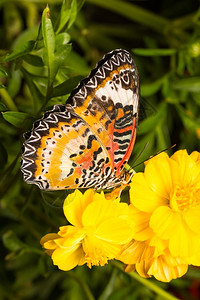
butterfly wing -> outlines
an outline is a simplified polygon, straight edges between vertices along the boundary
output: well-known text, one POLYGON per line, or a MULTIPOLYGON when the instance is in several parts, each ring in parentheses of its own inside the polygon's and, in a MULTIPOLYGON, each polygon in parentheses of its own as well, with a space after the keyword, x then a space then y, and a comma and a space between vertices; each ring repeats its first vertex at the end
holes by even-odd
POLYGON ((57 190, 70 188, 73 189, 79 187, 89 187, 94 185, 97 181, 102 180, 102 174, 106 174, 106 168, 111 168, 111 164, 103 145, 100 144, 98 140, 90 129, 87 123, 72 111, 65 110, 65 106, 56 105, 53 110, 45 114, 44 118, 35 123, 34 128, 30 134, 24 145, 24 151, 22 157, 22 170, 26 183, 34 183, 42 189, 57 190))
POLYGON ((131 154, 134 145, 136 134, 136 130, 138 119, 139 93, 139 77, 136 65, 130 54, 125 50, 118 49, 109 53, 98 64, 96 69, 92 71, 89 77, 82 81, 78 87, 74 92, 69 99, 73 105, 75 112, 83 118, 89 125, 105 146, 112 162, 113 170, 118 177, 129 158, 131 154))
POLYGON ((46 113, 42 119, 36 122, 33 129, 24 144, 24 152, 22 156, 22 170, 26 183, 36 183, 40 188, 54 190, 61 189, 87 187, 95 186, 97 188, 108 188, 113 185, 112 181, 119 185, 120 179, 120 174, 131 153, 134 143, 136 131, 138 115, 139 85, 138 73, 134 61, 128 52, 124 50, 117 50, 108 53, 87 78, 80 82, 79 86, 72 92, 65 106, 56 105, 52 111, 46 113))

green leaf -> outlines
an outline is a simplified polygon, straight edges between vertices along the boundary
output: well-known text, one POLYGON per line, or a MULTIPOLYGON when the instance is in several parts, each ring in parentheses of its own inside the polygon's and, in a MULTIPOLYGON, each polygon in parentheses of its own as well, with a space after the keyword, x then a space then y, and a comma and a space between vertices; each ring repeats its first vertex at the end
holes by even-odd
POLYGON ((0 77, 4 77, 9 76, 9 72, 10 73, 8 69, 2 65, 0 65, 0 77))
POLYGON ((62 65, 65 61, 70 52, 71 52, 72 46, 68 44, 64 45, 58 45, 56 49, 54 65, 55 65, 54 69, 56 70, 56 74, 58 70, 62 65))
POLYGON ((132 49, 132 50, 135 55, 148 56, 169 56, 173 55, 177 53, 177 50, 175 49, 151 49, 135 48, 137 49, 132 49))
POLYGON ((0 89, 4 89, 6 87, 4 85, 0 83, 0 89))
POLYGON ((40 56, 29 54, 27 56, 26 54, 23 58, 28 64, 38 67, 43 67, 44 65, 44 64, 40 56))
POLYGON ((153 95, 160 90, 166 78, 166 76, 160 78, 159 79, 149 83, 143 83, 141 86, 141 96, 143 96, 144 97, 153 95))
POLYGON ((35 43, 34 41, 30 41, 26 42, 16 48, 12 53, 8 54, 3 58, 0 61, 2 62, 6 62, 11 61, 15 59, 23 56, 27 54, 33 50, 35 43))
POLYGON ((7 108, 4 103, 0 102, 0 111, 2 112, 7 110, 7 108))
POLYGON ((175 90, 184 90, 190 92, 200 92, 200 77, 187 77, 189 78, 184 78, 174 81, 172 85, 175 90))
POLYGON ((63 0, 62 6, 61 8, 60 19, 59 26, 57 30, 57 33, 60 32, 67 23, 70 17, 71 11, 71 9, 67 7, 67 5, 66 0, 63 0))
POLYGON ((73 77, 65 81, 59 85, 58 84, 55 88, 54 86, 53 93, 53 97, 63 96, 68 94, 71 93, 71 92, 78 84, 83 77, 81 76, 75 76, 77 77, 73 77))
POLYGON ((64 32, 62 33, 61 33, 57 35, 56 36, 56 47, 58 48, 59 45, 64 45, 69 43, 70 39, 71 38, 69 34, 65 32, 64 32))
POLYGON ((71 8, 70 12, 70 16, 68 25, 68 29, 72 26, 76 18, 77 14, 77 2, 76 0, 72 0, 71 8))
POLYGON ((77 2, 76 0, 72 0, 70 9, 69 6, 68 2, 65 1, 67 0, 63 0, 62 6, 61 9, 60 19, 59 26, 57 30, 57 33, 61 31, 68 22, 68 29, 72 26, 76 18, 77 14, 77 2))
POLYGON ((36 85, 33 80, 34 79, 34 75, 33 78, 29 72, 28 72, 23 68, 21 68, 21 72, 22 71, 28 85, 32 96, 34 101, 34 110, 37 111, 40 107, 41 105, 44 101, 44 97, 42 93, 40 91, 36 85))
POLYGON ((48 82, 49 87, 51 86, 54 80, 57 71, 57 67, 55 71, 54 59, 55 45, 55 35, 52 23, 50 17, 50 11, 48 7, 48 5, 44 10, 42 16, 42 32, 44 41, 45 51, 46 49, 43 59, 44 57, 44 63, 48 66, 48 70, 49 74, 48 76, 49 84, 48 82))
POLYGON ((162 103, 158 110, 156 114, 149 117, 141 122, 138 128, 138 135, 142 135, 147 133, 151 131, 154 131, 157 126, 162 122, 164 115, 165 117, 166 111, 166 103, 162 103))
POLYGON ((199 130, 200 126, 200 122, 195 118, 186 113, 186 111, 179 105, 177 105, 177 109, 180 117, 185 127, 192 132, 196 134, 197 134, 197 130, 199 130))
POLYGON ((25 244, 19 240, 19 239, 13 231, 10 230, 6 232, 3 236, 3 242, 5 247, 11 251, 14 252, 18 251, 27 246, 25 245, 27 244, 25 244))
POLYGON ((7 112, 3 112, 2 114, 5 120, 16 127, 19 128, 24 126, 24 123, 25 121, 30 119, 30 115, 26 113, 21 112, 9 111, 7 112))
POLYGON ((90 69, 87 64, 83 57, 82 57, 76 53, 72 51, 71 51, 68 58, 67 62, 65 63, 65 67, 69 68, 71 72, 75 73, 79 75, 86 76, 90 71, 90 69))
POLYGON ((161 16, 149 11, 142 8, 129 2, 129 3, 125 1, 121 0, 86 0, 93 5, 97 5, 110 10, 119 14, 122 16, 124 16, 129 19, 145 25, 148 27, 152 28, 156 31, 159 32, 163 32, 166 26, 170 26, 170 21, 167 19, 161 16))

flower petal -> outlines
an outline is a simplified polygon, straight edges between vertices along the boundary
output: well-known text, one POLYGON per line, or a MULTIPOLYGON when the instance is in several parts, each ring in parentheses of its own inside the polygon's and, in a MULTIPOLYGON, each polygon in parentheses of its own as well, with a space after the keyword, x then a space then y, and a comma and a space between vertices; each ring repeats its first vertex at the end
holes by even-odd
POLYGON ((130 209, 131 219, 131 224, 135 240, 143 241, 148 239, 152 237, 153 236, 153 232, 151 228, 149 226, 149 222, 151 215, 151 214, 139 210, 131 204, 129 205, 130 209))
POLYGON ((52 259, 55 266, 56 264, 60 270, 67 271, 72 269, 79 264, 79 262, 83 259, 84 255, 83 248, 80 246, 73 251, 69 252, 59 248, 54 251, 52 255, 52 259))
POLYGON ((141 210, 148 213, 153 212, 157 207, 161 205, 165 205, 168 201, 167 200, 156 193, 148 186, 147 177, 142 173, 138 173, 133 176, 132 182, 130 184, 130 200, 133 205, 140 210, 141 210))
POLYGON ((60 235, 58 234, 52 233, 48 233, 50 234, 47 234, 41 238, 40 243, 44 248, 49 249, 55 249, 56 247, 56 245, 54 241, 55 239, 59 239, 60 237, 60 235), (46 244, 46 246, 43 245, 46 244))
POLYGON ((118 260, 120 260, 126 264, 133 264, 140 263, 141 261, 153 258, 155 249, 154 247, 149 246, 148 242, 141 242, 133 240, 131 242, 126 245, 123 246, 121 251, 117 257, 118 260))
POLYGON ((127 216, 127 220, 123 217, 114 217, 101 223, 98 227, 95 232, 95 236, 102 240, 104 240, 110 242, 114 244, 124 244, 129 242, 132 238, 132 230, 130 226, 130 220, 127 216))
POLYGON ((120 204, 118 200, 111 201, 109 200, 105 200, 104 194, 101 194, 101 199, 93 202, 89 205, 88 205, 83 214, 82 218, 82 222, 84 226, 94 226, 98 227, 101 224, 106 220, 111 218, 112 217, 117 217, 121 215, 129 215, 129 209, 127 204, 125 203, 121 203, 120 204))
POLYGON ((172 280, 182 276, 187 272, 188 266, 189 265, 182 263, 181 265, 180 261, 178 264, 174 259, 175 264, 173 265, 169 264, 168 261, 168 257, 163 255, 160 256, 154 259, 151 263, 151 265, 147 273, 150 275, 153 275, 156 279, 164 282, 168 282, 172 280))
POLYGON ((162 153, 161 154, 152 158, 148 164, 145 169, 144 176, 145 174, 145 179, 149 188, 154 192, 155 192, 157 196, 161 197, 163 200, 163 204, 159 204, 161 205, 168 204, 169 195, 172 188, 173 181, 174 175, 176 178, 178 172, 177 163, 169 158, 165 155, 161 155, 162 153))
POLYGON ((168 207, 164 206, 161 206, 155 210, 152 215, 150 221, 150 226, 152 229, 157 235, 159 237, 165 240, 171 238, 172 235, 174 231, 180 224, 179 219, 179 213, 177 213, 173 211, 168 207))
POLYGON ((84 196, 79 190, 75 190, 75 192, 69 195, 65 200, 63 207, 64 212, 65 216, 70 223, 75 226, 80 227, 78 228, 82 227, 82 215, 87 206, 93 201, 94 194, 94 190, 92 189, 88 189, 84 194, 84 196))
POLYGON ((198 234, 200 234, 200 207, 198 207, 188 210, 184 211, 183 213, 183 217, 190 229, 198 234))
POLYGON ((179 171, 177 179, 179 184, 184 186, 198 178, 199 180, 200 173, 200 169, 197 165, 193 157, 188 155, 186 150, 180 150, 176 152, 171 156, 171 160, 173 160, 177 162, 179 167, 179 171))

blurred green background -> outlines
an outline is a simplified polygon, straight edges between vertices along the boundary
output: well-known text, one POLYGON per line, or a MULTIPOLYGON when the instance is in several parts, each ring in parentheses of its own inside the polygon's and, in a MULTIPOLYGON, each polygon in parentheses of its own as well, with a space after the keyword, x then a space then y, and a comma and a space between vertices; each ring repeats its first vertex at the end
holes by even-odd
MULTIPOLYGON (((129 163, 132 167, 152 155, 166 148, 176 144, 169 154, 178 149, 187 149, 189 153, 194 150, 199 150, 200 142, 200 15, 199 2, 194 0, 129 1, 125 0, 67 0, 63 2, 58 0, 49 0, 50 18, 46 19, 43 13, 47 3, 46 1, 0 0, 0 177, 0 234, 1 238, 0 267, 0 299, 18 300, 25 299, 54 299, 58 300, 73 299, 125 300, 142 299, 169 299, 173 295, 180 299, 200 299, 200 270, 192 267, 184 277, 173 281, 168 284, 159 282, 154 279, 148 279, 150 287, 136 277, 124 273, 111 263, 104 267, 95 267, 91 270, 84 266, 69 272, 62 272, 52 265, 50 258, 45 255, 39 243, 40 237, 49 232, 57 232, 59 226, 67 224, 62 212, 63 193, 43 193, 36 187, 23 183, 20 166, 21 147, 23 143, 23 133, 31 129, 34 121, 42 116, 43 112, 51 108, 55 103, 65 103, 69 94, 81 78, 85 77, 105 53, 116 48, 124 48, 131 52, 138 67, 141 85, 140 119, 136 143, 129 163), (149 143, 139 159, 135 160, 146 144, 149 143), (160 295, 162 290, 170 293, 160 295)), ((140 164, 135 170, 144 168, 140 164)))

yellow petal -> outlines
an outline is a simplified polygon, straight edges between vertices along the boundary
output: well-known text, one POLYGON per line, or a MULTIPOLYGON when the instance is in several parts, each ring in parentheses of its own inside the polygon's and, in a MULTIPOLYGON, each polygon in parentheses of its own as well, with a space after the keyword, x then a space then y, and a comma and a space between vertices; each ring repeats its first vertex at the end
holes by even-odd
POLYGON ((63 207, 64 213, 67 219, 71 224, 80 228, 81 226, 82 228, 82 215, 87 206, 93 201, 94 194, 94 190, 90 189, 88 189, 84 194, 84 196, 79 190, 75 190, 75 192, 69 195, 65 200, 63 207), (70 196, 70 200, 69 202, 69 198, 70 196), (71 200, 73 197, 73 201, 71 200))
POLYGON ((133 205, 140 210, 141 210, 148 213, 153 212, 158 206, 167 204, 169 200, 167 200, 156 193, 150 188, 146 179, 147 177, 142 173, 138 173, 133 176, 132 182, 130 184, 130 200, 133 205))
POLYGON ((127 204, 125 203, 119 203, 115 201, 111 201, 107 200, 106 201, 104 197, 100 197, 102 198, 93 202, 89 205, 88 205, 83 214, 82 218, 82 222, 84 226, 94 226, 98 227, 101 224, 106 220, 112 218, 110 217, 114 217, 122 215, 129 215, 129 209, 127 204))
POLYGON ((79 264, 79 263, 82 259, 84 255, 84 253, 82 247, 79 247, 74 250, 75 251, 69 252, 64 250, 60 248, 56 249, 52 255, 52 259, 55 266, 56 264, 60 270, 62 270, 67 271, 72 269, 79 264))
POLYGON ((67 234, 63 237, 63 238, 55 240, 55 243, 60 247, 64 248, 68 248, 70 249, 74 247, 82 241, 86 234, 85 230, 74 227, 70 225, 67 225, 69 226, 64 226, 68 228, 67 234))
POLYGON ((148 271, 151 265, 151 261, 147 261, 143 260, 141 262, 136 264, 135 267, 136 265, 136 270, 139 274, 141 276, 145 278, 149 278, 152 276, 148 274, 148 271))
POLYGON ((187 263, 192 265, 197 266, 199 267, 200 265, 200 247, 198 250, 197 248, 196 254, 191 257, 187 258, 186 259, 187 263))
POLYGON ((189 183, 190 183, 200 176, 200 169, 197 165, 193 158, 193 157, 188 155, 186 150, 180 150, 176 152, 171 156, 171 160, 173 160, 177 162, 179 166, 178 181, 179 185, 181 185, 183 186, 189 183))
POLYGON ((184 211, 183 212, 183 217, 190 229, 198 234, 199 234, 199 240, 200 238, 200 207, 197 207, 192 209, 184 211))
POLYGON ((131 204, 129 205, 131 217, 131 225, 135 241, 136 240, 143 241, 148 239, 152 237, 153 236, 153 232, 151 228, 149 227, 149 223, 151 215, 151 214, 139 210, 131 204))
POLYGON ((47 234, 41 238, 40 243, 41 245, 47 249, 52 249, 56 248, 56 245, 54 241, 55 239, 59 239, 60 237, 61 236, 55 233, 50 233, 48 234, 47 234), (46 247, 43 245, 46 244, 46 247))
POLYGON ((161 206, 155 210, 152 215, 150 221, 150 226, 152 229, 156 234, 156 235, 162 239, 169 239, 173 234, 173 233, 180 224, 179 219, 180 218, 179 213, 172 211, 169 207, 163 206, 161 206))
POLYGON ((176 222, 174 224, 174 228, 172 232, 172 234, 169 240, 169 249, 173 257, 181 257, 184 259, 192 256, 195 255, 198 250, 200 246, 200 241, 199 237, 196 233, 192 232, 183 219, 180 215, 179 218, 176 218, 176 222))
POLYGON ((197 164, 198 166, 200 163, 200 153, 197 151, 193 151, 190 155, 190 156, 197 164))
POLYGON ((135 264, 129 264, 124 266, 124 271, 128 273, 131 272, 135 271, 135 264))
POLYGON ((126 219, 122 217, 117 217, 113 218, 109 218, 109 220, 106 220, 99 225, 95 232, 95 236, 102 240, 104 240, 110 242, 114 244, 124 244, 129 242, 132 238, 132 231, 130 225, 130 219, 128 218, 126 219))
POLYGON ((167 263, 164 256, 160 256, 160 257, 154 259, 152 263, 150 269, 149 267, 148 273, 149 275, 153 275, 157 280, 165 282, 168 282, 174 279, 178 278, 182 276, 187 272, 188 266, 187 264, 181 264, 173 266, 168 264, 167 263))
POLYGON ((146 167, 144 173, 146 182, 147 182, 149 188, 159 196, 164 199, 163 200, 163 204, 159 204, 162 205, 167 204, 172 187, 173 183, 173 178, 175 177, 176 179, 178 171, 177 164, 177 163, 169 158, 168 157, 164 157, 159 154, 159 155, 152 159, 150 161, 146 167))
POLYGON ((117 245, 100 239, 93 236, 88 236, 84 239, 83 244, 83 249, 89 263, 90 260, 91 265, 99 265, 101 261, 102 262, 104 263, 100 265, 106 264, 108 259, 114 259, 119 252, 121 248, 121 245, 117 245))
POLYGON ((139 263, 144 260, 152 259, 154 255, 155 248, 150 246, 149 246, 148 242, 141 242, 133 240, 131 242, 126 245, 123 246, 121 252, 118 254, 117 259, 120 260, 126 264, 134 264, 139 263))

